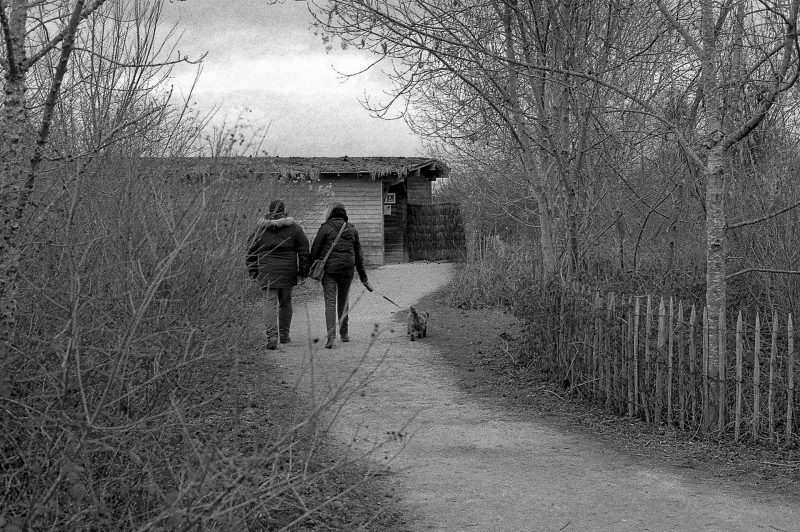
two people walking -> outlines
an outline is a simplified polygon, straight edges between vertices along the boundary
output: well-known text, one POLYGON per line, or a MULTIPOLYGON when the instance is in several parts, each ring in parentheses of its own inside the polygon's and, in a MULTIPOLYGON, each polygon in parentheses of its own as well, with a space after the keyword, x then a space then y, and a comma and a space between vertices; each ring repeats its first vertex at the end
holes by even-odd
POLYGON ((292 290, 299 280, 307 277, 312 262, 328 255, 322 280, 327 334, 326 348, 333 348, 336 337, 337 328, 342 342, 348 342, 349 291, 355 271, 364 285, 370 289, 357 229, 350 223, 344 205, 338 202, 331 205, 310 249, 307 237, 294 218, 287 216, 284 203, 280 200, 273 200, 269 205, 268 213, 260 219, 256 229, 249 239, 246 261, 251 278, 255 279, 264 292, 266 299, 266 328, 268 349, 276 349, 278 344, 290 342, 290 329, 292 318, 292 290))

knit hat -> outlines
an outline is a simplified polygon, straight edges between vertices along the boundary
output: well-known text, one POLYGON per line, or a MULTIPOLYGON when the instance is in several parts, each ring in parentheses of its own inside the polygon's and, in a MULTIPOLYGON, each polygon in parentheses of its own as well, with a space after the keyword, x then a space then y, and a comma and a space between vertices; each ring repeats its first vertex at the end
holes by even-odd
POLYGON ((269 205, 269 211, 265 218, 272 220, 279 219, 285 217, 285 206, 282 200, 272 200, 269 205))
POLYGON ((329 214, 326 219, 337 218, 343 219, 346 223, 348 220, 347 211, 342 203, 334 203, 329 210, 329 214))

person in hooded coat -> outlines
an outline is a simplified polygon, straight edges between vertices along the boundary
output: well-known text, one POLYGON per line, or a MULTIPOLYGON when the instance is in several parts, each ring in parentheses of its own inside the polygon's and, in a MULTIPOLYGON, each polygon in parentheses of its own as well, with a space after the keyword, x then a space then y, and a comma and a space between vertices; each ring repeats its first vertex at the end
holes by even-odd
POLYGON ((329 349, 333 347, 336 336, 337 322, 339 326, 339 334, 342 342, 348 342, 348 316, 349 308, 348 301, 350 285, 354 276, 354 269, 358 274, 360 279, 367 289, 371 290, 364 264, 364 259, 357 229, 349 222, 346 210, 343 204, 335 203, 329 207, 325 216, 326 220, 319 229, 311 248, 311 261, 324 258, 334 242, 340 229, 344 226, 342 233, 332 250, 325 265, 325 273, 322 279, 327 333, 327 342, 325 347, 329 349))
POLYGON ((257 281, 266 295, 266 315, 267 345, 268 349, 276 349, 278 340, 282 343, 290 343, 290 329, 293 311, 292 306, 292 290, 298 281, 298 277, 305 278, 308 274, 310 264, 309 241, 304 232, 292 217, 287 217, 284 203, 280 200, 272 200, 269 205, 268 213, 258 221, 257 228, 250 237, 246 260, 250 277, 257 281))

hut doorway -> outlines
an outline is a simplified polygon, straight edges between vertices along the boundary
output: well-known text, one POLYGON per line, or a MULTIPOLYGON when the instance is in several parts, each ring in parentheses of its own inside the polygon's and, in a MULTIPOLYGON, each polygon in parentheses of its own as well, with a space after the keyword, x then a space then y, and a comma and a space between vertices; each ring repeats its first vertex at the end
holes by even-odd
POLYGON ((406 242, 407 216, 407 191, 403 182, 395 184, 384 183, 383 194, 384 249, 384 264, 408 262, 408 250, 406 242))

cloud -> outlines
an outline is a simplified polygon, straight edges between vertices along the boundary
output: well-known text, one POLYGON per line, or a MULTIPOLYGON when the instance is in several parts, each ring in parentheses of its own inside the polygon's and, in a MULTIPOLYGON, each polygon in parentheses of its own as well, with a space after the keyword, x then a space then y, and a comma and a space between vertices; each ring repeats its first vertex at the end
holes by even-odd
POLYGON ((217 115, 217 123, 230 127, 237 122, 246 130, 254 133, 251 137, 260 139, 266 129, 266 135, 262 148, 272 155, 292 156, 419 156, 424 153, 419 141, 402 121, 388 121, 372 117, 354 100, 338 101, 326 99, 322 96, 311 98, 295 98, 290 95, 255 91, 238 93, 227 100, 227 106, 217 115), (251 105, 255 101, 260 103, 255 106, 251 105))
MULTIPOLYGON (((179 51, 198 57, 207 51, 202 74, 195 90, 195 99, 204 109, 220 106, 217 121, 238 116, 248 108, 247 119, 256 129, 271 124, 266 149, 280 155, 315 156, 420 155, 421 145, 402 121, 387 121, 372 117, 358 102, 367 95, 372 99, 379 98, 389 87, 386 79, 372 71, 350 79, 344 79, 336 72, 353 73, 363 70, 374 58, 360 51, 335 49, 326 52, 320 37, 311 32, 312 19, 304 2, 292 1, 271 5, 264 0, 237 0, 230 2, 215 0, 186 0, 165 5, 165 22, 178 22, 185 30, 179 51)), ((187 94, 194 79, 195 69, 186 67, 175 69, 172 82, 180 93, 187 94)))
MULTIPOLYGON (((262 90, 278 93, 292 94, 299 97, 323 94, 330 96, 360 97, 364 91, 381 91, 386 87, 365 76, 357 79, 345 79, 336 72, 356 72, 363 69, 367 64, 364 60, 358 57, 339 58, 334 64, 325 54, 315 53, 278 54, 271 54, 248 57, 236 56, 224 62, 212 61, 205 62, 202 76, 197 88, 197 93, 222 94, 262 90)), ((185 68, 178 71, 173 79, 177 86, 188 89, 194 78, 194 69, 185 68)))

